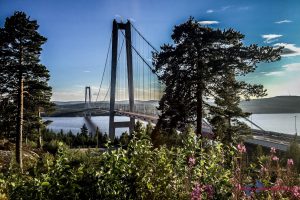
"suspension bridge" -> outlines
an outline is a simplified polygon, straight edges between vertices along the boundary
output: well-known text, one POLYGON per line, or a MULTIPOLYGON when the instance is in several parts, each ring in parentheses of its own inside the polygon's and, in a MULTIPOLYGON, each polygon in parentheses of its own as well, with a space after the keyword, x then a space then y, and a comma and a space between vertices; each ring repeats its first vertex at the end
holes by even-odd
MULTIPOLYGON (((152 58, 153 52, 157 52, 156 48, 152 45, 129 20, 125 23, 114 20, 113 25, 112 32, 106 56, 105 63, 98 92, 95 101, 92 101, 91 91, 91 87, 87 86, 85 89, 85 107, 82 111, 84 112, 85 120, 88 126, 92 128, 91 132, 95 132, 96 128, 91 119, 91 111, 98 110, 109 115, 109 138, 114 140, 116 128, 128 128, 130 133, 133 131, 135 120, 140 120, 153 123, 157 122, 159 114, 157 107, 163 91, 164 86, 159 80, 152 62, 152 58), (115 116, 128 116, 128 121, 116 121, 115 116)), ((256 135, 246 141, 252 144, 258 144, 267 147, 274 146, 281 150, 287 150, 288 144, 273 138, 266 137, 266 132, 259 127, 260 131, 253 132, 256 135)), ((204 120, 202 124, 203 130, 203 134, 212 135, 212 127, 204 120)))

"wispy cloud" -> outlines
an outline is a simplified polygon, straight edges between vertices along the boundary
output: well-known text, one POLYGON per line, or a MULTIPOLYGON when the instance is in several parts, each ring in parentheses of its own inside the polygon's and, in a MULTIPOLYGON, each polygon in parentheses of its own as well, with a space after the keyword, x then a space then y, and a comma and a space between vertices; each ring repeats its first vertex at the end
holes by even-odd
POLYGON ((284 35, 276 34, 264 34, 266 35, 262 35, 262 38, 266 40, 263 42, 267 43, 271 43, 274 42, 278 40, 278 38, 282 37, 284 35))
POLYGON ((300 63, 290 63, 292 64, 288 64, 281 66, 287 71, 294 71, 292 72, 296 71, 300 71, 300 63))
POLYGON ((218 24, 221 22, 217 21, 199 21, 198 23, 201 25, 209 25, 218 24))
POLYGON ((282 66, 282 69, 284 70, 278 71, 274 71, 266 73, 264 73, 264 75, 269 76, 282 76, 288 73, 289 72, 293 72, 300 71, 300 63, 290 63, 292 64, 287 64, 282 66))
POLYGON ((216 9, 209 9, 205 12, 208 13, 223 12, 229 10, 235 9, 239 11, 245 11, 250 9, 250 7, 248 6, 240 6, 240 7, 232 5, 226 5, 228 6, 224 6, 220 8, 216 9))
POLYGON ((85 73, 90 73, 92 71, 87 70, 82 71, 85 73))
POLYGON ((114 16, 116 20, 118 20, 122 21, 123 19, 121 15, 117 14, 114 16))
POLYGON ((274 22, 278 24, 287 23, 291 23, 293 21, 286 19, 284 20, 274 22))
POLYGON ((281 43, 277 43, 273 45, 276 47, 283 46, 284 48, 282 52, 282 56, 299 56, 300 54, 300 47, 296 47, 295 44, 281 43))
POLYGON ((284 73, 284 71, 275 71, 271 72, 265 73, 266 76, 282 76, 284 73))
POLYGON ((133 18, 129 18, 129 21, 131 22, 135 22, 137 21, 133 18))
POLYGON ((227 6, 223 6, 221 9, 221 11, 223 11, 227 10, 232 7, 234 6, 229 5, 227 6))
POLYGON ((248 6, 241 6, 243 7, 238 7, 238 10, 243 11, 249 10, 251 8, 248 6))

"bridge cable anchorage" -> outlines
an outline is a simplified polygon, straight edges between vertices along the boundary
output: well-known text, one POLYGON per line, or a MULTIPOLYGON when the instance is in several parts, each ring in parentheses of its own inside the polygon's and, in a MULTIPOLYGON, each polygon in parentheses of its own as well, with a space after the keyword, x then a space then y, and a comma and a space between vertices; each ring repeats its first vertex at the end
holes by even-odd
POLYGON ((152 72, 153 73, 157 75, 159 78, 159 76, 154 69, 150 66, 146 60, 137 50, 132 44, 132 43, 128 41, 128 40, 123 32, 121 32, 124 37, 126 40, 126 42, 128 42, 132 48, 143 61, 148 67, 152 72))
POLYGON ((141 37, 142 37, 145 42, 150 46, 151 46, 152 49, 157 53, 158 53, 158 50, 144 37, 142 33, 141 35, 141 32, 137 30, 137 28, 131 23, 130 23, 133 28, 140 36, 141 37))
POLYGON ((100 94, 101 89, 104 77, 105 71, 106 71, 107 63, 109 55, 110 47, 111 47, 112 37, 112 33, 111 35, 109 45, 106 57, 104 70, 103 71, 101 81, 98 92, 95 103, 96 103, 100 94))

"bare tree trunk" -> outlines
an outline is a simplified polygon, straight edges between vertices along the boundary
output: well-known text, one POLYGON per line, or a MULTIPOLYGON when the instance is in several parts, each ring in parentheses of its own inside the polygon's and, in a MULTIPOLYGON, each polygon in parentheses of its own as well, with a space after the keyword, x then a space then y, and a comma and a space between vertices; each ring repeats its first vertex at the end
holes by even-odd
POLYGON ((20 69, 19 75, 19 79, 18 98, 18 115, 17 122, 16 145, 16 160, 19 165, 21 173, 22 172, 23 172, 22 152, 22 144, 23 126, 23 75, 20 69))
POLYGON ((203 115, 202 117, 203 111, 203 88, 204 90, 203 83, 203 77, 202 66, 198 61, 197 66, 197 71, 199 79, 197 81, 197 116, 196 126, 197 126, 196 130, 196 134, 200 137, 202 137, 202 121, 203 115))
POLYGON ((38 111, 39 124, 38 127, 38 137, 39 135, 37 147, 40 148, 42 148, 42 141, 41 126, 41 120, 40 122, 41 110, 39 106, 38 111))
POLYGON ((203 94, 203 90, 200 85, 200 88, 198 89, 197 96, 197 122, 196 126, 197 124, 196 134, 201 137, 202 137, 202 121, 203 115, 202 117, 203 111, 203 100, 202 98, 203 94))

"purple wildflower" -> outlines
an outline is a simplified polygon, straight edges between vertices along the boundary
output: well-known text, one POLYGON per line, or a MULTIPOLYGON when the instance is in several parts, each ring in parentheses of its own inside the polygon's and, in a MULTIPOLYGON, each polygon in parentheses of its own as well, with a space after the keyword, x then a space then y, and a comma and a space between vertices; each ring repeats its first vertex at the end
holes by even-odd
POLYGON ((276 156, 273 156, 272 159, 274 161, 278 161, 280 159, 276 156))
POLYGON ((206 185, 205 187, 205 191, 207 194, 208 199, 213 199, 213 194, 214 190, 213 192, 213 186, 211 185, 206 185))
POLYGON ((263 173, 267 172, 268 171, 267 168, 262 165, 261 166, 260 172, 263 173))
POLYGON ((295 186, 293 187, 292 187, 291 191, 294 197, 298 199, 299 197, 300 199, 300 187, 299 186, 295 186))
POLYGON ((191 196, 191 200, 199 200, 203 199, 201 197, 202 188, 201 188, 199 183, 196 183, 192 191, 191 196))
POLYGON ((246 153, 246 148, 244 144, 238 144, 238 146, 237 147, 239 152, 242 153, 246 153))
POLYGON ((271 147, 271 148, 270 152, 274 154, 276 153, 276 148, 275 147, 271 147))
POLYGON ((294 165, 294 163, 293 159, 288 159, 287 161, 287 165, 290 166, 294 165))
POLYGON ((192 156, 190 157, 189 158, 188 163, 190 167, 194 166, 196 163, 196 159, 192 156))

